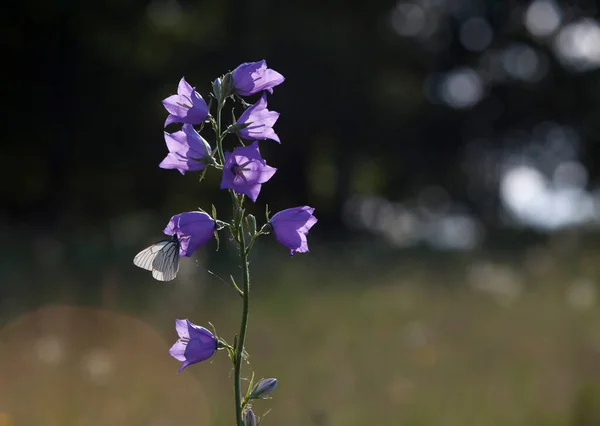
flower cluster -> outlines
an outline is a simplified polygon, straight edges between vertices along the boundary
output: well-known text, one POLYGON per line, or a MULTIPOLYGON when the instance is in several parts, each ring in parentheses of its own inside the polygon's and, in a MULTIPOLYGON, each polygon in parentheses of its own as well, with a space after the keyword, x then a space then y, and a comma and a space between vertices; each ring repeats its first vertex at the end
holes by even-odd
MULTIPOLYGON (((215 86, 219 92, 212 95, 221 98, 240 96, 248 96, 261 92, 261 96, 257 102, 246 109, 232 127, 241 139, 253 142, 247 146, 238 146, 231 152, 225 151, 222 172, 221 189, 231 189, 236 193, 245 195, 254 202, 258 199, 262 184, 272 178, 277 169, 269 166, 260 154, 258 140, 270 139, 280 143, 280 139, 273 128, 280 114, 267 109, 267 96, 265 92, 273 93, 273 88, 284 81, 284 76, 267 67, 266 61, 262 61, 242 64, 229 74, 217 80, 215 86), (224 81, 231 87, 223 87, 224 81)), ((209 143, 192 126, 204 123, 209 117, 208 107, 202 96, 183 78, 179 82, 177 94, 163 100, 163 104, 169 113, 164 127, 172 123, 183 123, 181 130, 172 133, 164 132, 165 140, 169 152, 159 166, 165 169, 177 169, 180 173, 202 171, 208 166, 218 165, 218 161, 209 143)), ((304 253, 308 251, 306 235, 317 220, 312 214, 314 209, 306 205, 281 211, 273 216, 269 222, 277 240, 290 249, 291 256, 296 252, 304 253)), ((212 232, 215 224, 206 222, 206 229, 198 229, 197 232, 204 234, 208 229, 212 232)))
MULTIPOLYGON (((250 106, 224 131, 215 128, 218 124, 210 113, 208 105, 202 96, 183 78, 179 82, 177 93, 161 101, 168 113, 165 123, 165 127, 175 123, 182 123, 181 129, 170 133, 165 131, 164 136, 168 153, 158 166, 164 169, 176 169, 182 174, 189 172, 202 172, 211 166, 222 171, 220 189, 230 189, 237 194, 246 196, 255 203, 263 185, 273 177, 277 169, 268 165, 261 155, 258 141, 268 139, 282 143, 273 128, 280 114, 267 109, 267 93, 273 93, 273 88, 284 82, 284 76, 268 67, 265 60, 257 62, 244 63, 231 72, 215 80, 211 96, 217 101, 219 110, 228 98, 235 99, 261 93, 257 102, 250 106), (217 140, 214 148, 193 126, 207 124, 213 124, 217 140), (221 151, 220 141, 228 133, 236 133, 241 144, 231 151, 221 151), (246 146, 242 141, 251 141, 246 146)), ((308 252, 307 233, 317 220, 313 215, 314 207, 300 206, 280 211, 267 220, 268 226, 262 229, 261 235, 272 229, 276 239, 290 250, 290 254, 308 252)), ((209 241, 215 230, 215 220, 205 212, 186 212, 172 217, 163 233, 173 237, 172 241, 181 257, 188 257, 202 245, 209 241), (203 215, 189 216, 194 213, 203 215)), ((162 271, 179 260, 173 254, 163 253, 169 246, 162 248, 155 245, 149 246, 145 264, 135 262, 139 266, 152 271, 155 277, 174 278, 177 270, 172 275, 162 271)))
POLYGON ((181 363, 179 372, 191 365, 209 359, 220 349, 226 349, 234 365, 237 426, 253 426, 258 423, 251 406, 251 400, 263 399, 275 389, 277 382, 275 378, 263 379, 254 385, 252 380, 244 398, 241 391, 242 359, 246 357, 244 346, 248 313, 249 272, 248 255, 258 237, 272 232, 278 242, 289 249, 291 255, 308 252, 307 234, 317 221, 312 207, 302 206, 282 210, 270 217, 267 210, 265 222, 259 229, 255 217, 245 213, 244 203, 247 197, 253 203, 257 201, 263 185, 275 175, 277 169, 267 164, 260 152, 259 141, 271 140, 281 144, 280 136, 273 130, 280 114, 267 108, 268 94, 273 94, 273 89, 285 80, 281 74, 267 67, 266 61, 243 63, 234 70, 214 80, 209 104, 183 77, 179 82, 177 93, 161 101, 168 113, 164 127, 180 124, 180 128, 163 134, 168 151, 159 168, 177 170, 182 174, 198 172, 203 176, 211 168, 221 173, 220 188, 229 191, 232 197, 232 217, 230 223, 217 219, 214 205, 211 214, 201 210, 185 212, 173 216, 163 231, 169 238, 149 246, 134 257, 134 264, 151 272, 154 278, 161 281, 170 281, 176 277, 180 258, 189 256, 223 230, 228 231, 232 240, 238 244, 243 275, 243 290, 239 288, 231 276, 232 284, 244 301, 240 333, 236 337, 232 347, 212 332, 185 319, 176 319, 176 328, 179 338, 170 350, 170 354, 181 363), (226 128, 222 123, 222 109, 230 100, 246 108, 239 117, 232 120, 226 128), (236 141, 228 150, 224 144, 225 136, 237 136, 236 141), (201 135, 205 128, 213 128, 214 141, 201 135), (259 94, 255 103, 250 105, 242 98, 259 94), (212 104, 216 104, 216 113, 211 113, 212 104))

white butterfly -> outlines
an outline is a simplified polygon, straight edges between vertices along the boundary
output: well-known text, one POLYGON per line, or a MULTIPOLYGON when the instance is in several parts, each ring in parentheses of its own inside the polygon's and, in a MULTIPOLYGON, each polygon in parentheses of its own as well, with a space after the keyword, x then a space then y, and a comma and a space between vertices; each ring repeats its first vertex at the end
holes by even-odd
POLYGON ((179 250, 180 244, 176 234, 171 239, 160 241, 146 248, 138 253, 134 258, 133 263, 137 266, 146 270, 152 271, 153 278, 160 281, 171 281, 176 277, 179 266, 179 250))

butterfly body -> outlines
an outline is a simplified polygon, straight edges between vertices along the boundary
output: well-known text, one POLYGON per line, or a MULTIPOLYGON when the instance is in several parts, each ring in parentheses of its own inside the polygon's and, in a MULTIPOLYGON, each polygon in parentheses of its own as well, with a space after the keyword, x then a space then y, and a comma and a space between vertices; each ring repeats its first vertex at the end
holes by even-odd
POLYGON ((161 281, 171 281, 176 277, 179 266, 179 253, 180 243, 176 234, 172 238, 160 241, 146 248, 138 253, 134 258, 133 263, 140 268, 151 271, 154 279, 161 281))

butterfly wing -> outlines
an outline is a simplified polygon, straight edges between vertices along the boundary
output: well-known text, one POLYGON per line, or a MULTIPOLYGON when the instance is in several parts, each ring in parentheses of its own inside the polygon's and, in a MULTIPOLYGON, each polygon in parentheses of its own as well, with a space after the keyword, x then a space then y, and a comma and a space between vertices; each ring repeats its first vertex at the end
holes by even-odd
POLYGON ((164 240, 150 246, 141 251, 135 256, 133 261, 134 265, 146 270, 152 271, 154 262, 161 252, 164 247, 168 245, 172 241, 168 240, 164 240))
POLYGON ((179 265, 179 244, 177 240, 170 240, 160 251, 160 252, 155 258, 152 264, 152 275, 156 280, 163 281, 171 281, 176 277, 179 265))

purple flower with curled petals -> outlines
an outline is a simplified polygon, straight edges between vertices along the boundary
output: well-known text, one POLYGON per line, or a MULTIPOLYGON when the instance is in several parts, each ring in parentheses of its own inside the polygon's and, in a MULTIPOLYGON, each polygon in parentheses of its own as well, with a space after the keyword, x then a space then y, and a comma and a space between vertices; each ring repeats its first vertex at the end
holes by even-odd
POLYGON ((193 324, 189 320, 178 319, 176 322, 176 330, 179 336, 178 340, 171 348, 169 352, 176 360, 183 362, 177 373, 179 373, 189 366, 196 363, 203 361, 209 358, 216 352, 218 345, 218 340, 210 331, 203 327, 193 324))
POLYGON ((296 252, 303 253, 308 252, 307 237, 308 232, 317 221, 317 217, 313 216, 314 208, 307 206, 302 206, 283 210, 275 214, 269 221, 278 242, 290 249, 290 256, 296 252))
POLYGON ((261 185, 269 180, 275 173, 277 169, 267 165, 265 160, 261 156, 259 150, 258 142, 254 142, 252 145, 245 147, 238 147, 231 153, 225 151, 225 160, 222 177, 221 189, 231 189, 239 194, 245 194, 255 203, 261 189, 261 185))
POLYGON ((280 139, 273 129, 273 126, 279 117, 279 113, 274 111, 269 111, 267 108, 266 94, 263 94, 258 102, 246 109, 237 121, 237 124, 248 124, 248 126, 238 131, 238 135, 242 138, 248 140, 261 140, 270 139, 280 143, 280 139))
POLYGON ((215 227, 215 222, 207 213, 198 211, 192 211, 178 214, 172 217, 163 232, 169 236, 177 235, 179 243, 179 253, 180 257, 190 257, 194 251, 209 241, 213 235, 215 227))
POLYGON ((187 171, 202 171, 205 167, 205 162, 210 161, 211 151, 210 145, 195 130, 191 124, 184 124, 181 130, 173 133, 163 132, 169 153, 159 165, 162 169, 177 169, 182 175, 187 171))
POLYGON ((233 86, 236 94, 243 96, 248 96, 259 92, 265 90, 269 91, 269 93, 273 93, 272 88, 282 83, 285 79, 281 74, 267 67, 266 60, 257 62, 243 63, 236 68, 232 73, 233 86))
POLYGON ((178 122, 195 125, 202 123, 207 118, 208 112, 208 106, 200 94, 194 90, 194 88, 187 83, 183 77, 179 82, 177 95, 170 96, 162 101, 164 107, 169 113, 164 125, 165 127, 172 123, 178 122))

